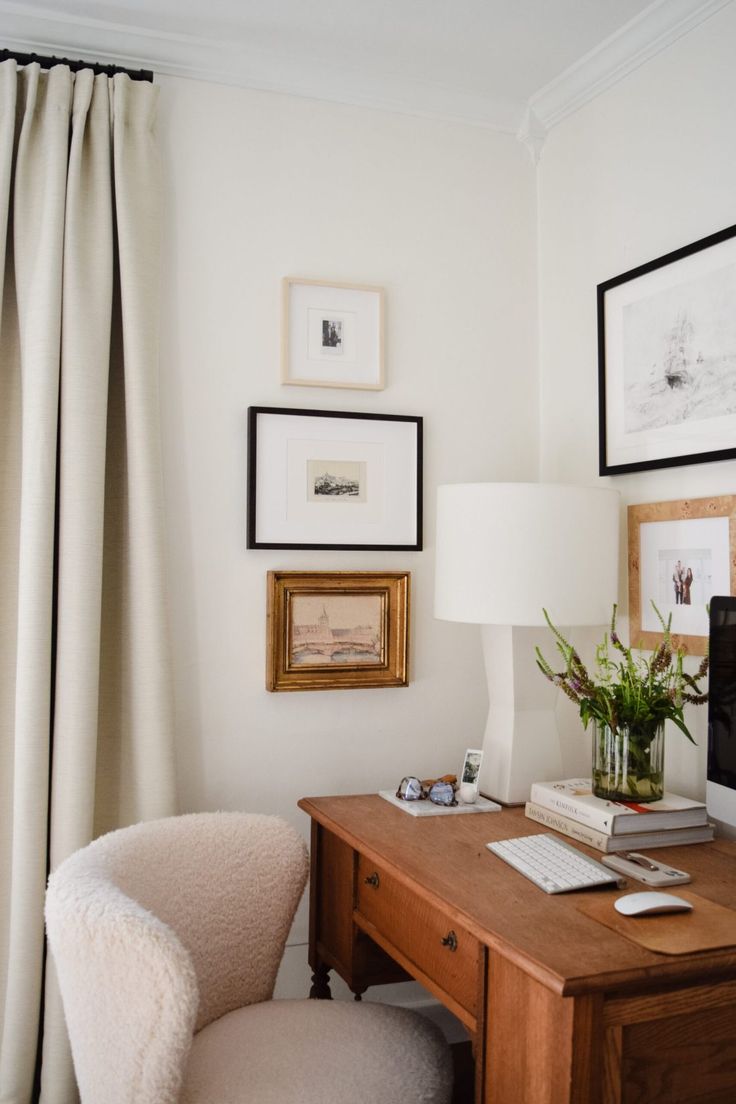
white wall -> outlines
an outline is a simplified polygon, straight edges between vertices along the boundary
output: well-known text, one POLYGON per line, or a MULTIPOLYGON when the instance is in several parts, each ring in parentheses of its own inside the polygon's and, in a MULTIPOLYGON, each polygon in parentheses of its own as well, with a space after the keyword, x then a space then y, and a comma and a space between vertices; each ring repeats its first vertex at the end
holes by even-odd
MULTIPOLYGON (((541 474, 547 480, 595 482, 598 470, 596 284, 736 222, 736 135, 733 106, 736 101, 736 73, 732 52, 736 39, 736 5, 730 5, 622 82, 563 122, 551 134, 543 151, 539 172, 541 407, 541 474)), ((680 467, 609 478, 605 482, 621 490, 625 504, 733 493, 736 488, 736 461, 680 467)), ((705 779, 706 710, 702 708, 690 714, 699 745, 695 750, 674 729, 667 739, 666 785, 691 796, 703 796, 705 779)), ((625 544, 622 539, 621 606, 626 611, 627 597, 625 544)), ((588 739, 580 745, 588 756, 588 739)))
POLYGON ((371 791, 396 784, 403 774, 459 770, 465 747, 478 743, 488 705, 477 627, 436 622, 432 617, 434 500, 437 483, 481 479, 537 479, 537 425, 535 180, 528 154, 513 138, 475 128, 175 79, 162 80, 160 115, 167 174, 162 378, 163 446, 174 646, 181 810, 236 808, 279 813, 307 832, 307 818, 295 808, 300 795, 371 791), (419 554, 245 550, 246 409, 253 404, 418 414, 425 418, 425 551, 419 554), (270 568, 329 570, 398 568, 412 570, 411 685, 405 689, 270 694, 264 689, 265 577, 270 568), (380 393, 280 386, 279 379, 280 279, 287 274, 385 285, 387 292, 387 388, 380 393))
MULTIPOLYGON (((168 172, 162 362, 163 447, 172 603, 181 809, 243 808, 280 813, 307 832, 295 801, 305 794, 374 791, 408 772, 429 773, 455 768, 483 729, 487 701, 477 628, 434 621, 432 614, 434 500, 437 483, 478 479, 537 479, 540 454, 542 479, 589 483, 597 480, 596 283, 736 221, 736 152, 731 107, 736 97, 731 45, 736 39, 736 6, 732 5, 558 126, 546 141, 536 183, 526 151, 511 137, 463 126, 174 79, 162 79, 161 130, 168 172), (246 551, 245 546, 245 418, 248 405, 281 405, 418 414, 425 417, 425 552, 408 554, 246 551), (265 572, 272 567, 313 570, 407 568, 413 573, 412 682, 407 689, 269 695, 264 688, 265 572), (283 387, 278 383, 280 280, 286 274, 382 284, 387 288, 387 389, 380 393, 283 387), (537 277, 539 297, 541 387, 537 372, 537 277)), ((629 503, 732 492, 736 465, 728 462, 611 478, 629 503)), ((687 794, 703 794, 705 710, 691 717, 701 746, 694 752, 677 734, 668 739, 667 784, 687 794)), ((590 744, 565 701, 567 771, 586 772, 590 744)), ((304 983, 304 948, 293 946, 291 992, 304 983)), ((625 543, 622 538, 621 600, 626 610, 625 543)), ((292 942, 305 938, 303 910, 292 942)))

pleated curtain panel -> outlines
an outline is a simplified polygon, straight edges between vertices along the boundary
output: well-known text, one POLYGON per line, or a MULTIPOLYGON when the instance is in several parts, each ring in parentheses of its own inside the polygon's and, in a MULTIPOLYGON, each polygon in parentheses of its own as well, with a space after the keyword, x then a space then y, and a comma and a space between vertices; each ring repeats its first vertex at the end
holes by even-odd
POLYGON ((71 852, 110 829, 175 812, 171 683, 164 600, 157 374, 160 259, 160 171, 155 132, 157 89, 149 84, 56 66, 47 71, 6 61, 0 65, 0 241, 4 247, 0 347, 0 1103, 72 1104, 78 1097, 51 959, 45 957, 43 910, 47 873, 71 852))

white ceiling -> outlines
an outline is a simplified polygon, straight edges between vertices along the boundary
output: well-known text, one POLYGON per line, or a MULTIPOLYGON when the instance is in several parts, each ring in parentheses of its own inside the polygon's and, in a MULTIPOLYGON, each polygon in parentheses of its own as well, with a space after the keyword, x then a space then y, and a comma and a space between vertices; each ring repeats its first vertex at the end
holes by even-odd
POLYGON ((451 119, 542 138, 546 129, 733 0, 521 0, 45 0, 24 0, 20 4, 0 0, 0 46, 100 60, 196 78, 451 119))

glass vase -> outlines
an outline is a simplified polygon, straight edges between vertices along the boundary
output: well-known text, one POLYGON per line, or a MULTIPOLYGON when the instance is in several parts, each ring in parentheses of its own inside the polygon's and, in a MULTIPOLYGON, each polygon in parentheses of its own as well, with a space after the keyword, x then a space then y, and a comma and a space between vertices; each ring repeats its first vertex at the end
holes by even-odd
POLYGON ((664 791, 664 722, 654 726, 623 726, 614 729, 599 723, 594 725, 593 739, 592 788, 595 796, 609 800, 642 803, 652 802, 662 798, 664 791))

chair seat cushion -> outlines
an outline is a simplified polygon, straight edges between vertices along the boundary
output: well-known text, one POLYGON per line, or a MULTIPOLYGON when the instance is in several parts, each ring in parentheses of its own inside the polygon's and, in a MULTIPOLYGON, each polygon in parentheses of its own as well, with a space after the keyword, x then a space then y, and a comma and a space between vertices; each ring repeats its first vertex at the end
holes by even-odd
POLYGON ((452 1071, 449 1049, 437 1027, 426 1018, 405 1009, 368 1002, 304 1000, 273 1000, 232 1011, 202 1029, 194 1036, 181 1096, 182 1104, 346 1104, 446 1104, 451 1097, 452 1071))

